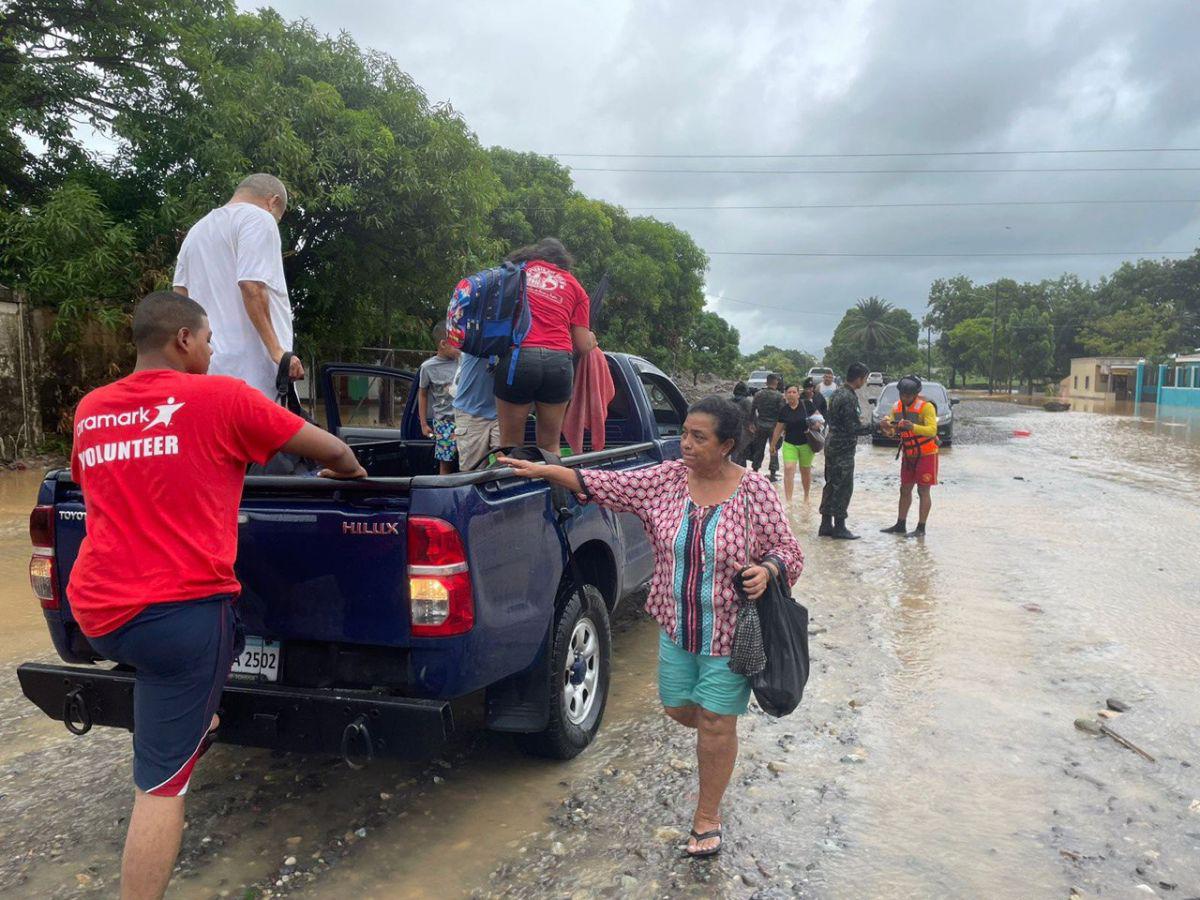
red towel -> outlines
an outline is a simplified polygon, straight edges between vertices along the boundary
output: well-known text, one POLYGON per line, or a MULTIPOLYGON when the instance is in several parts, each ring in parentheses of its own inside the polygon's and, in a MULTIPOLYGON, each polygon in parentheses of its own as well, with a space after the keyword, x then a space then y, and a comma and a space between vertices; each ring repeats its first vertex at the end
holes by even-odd
POLYGON ((615 395, 615 388, 604 351, 597 347, 576 361, 573 395, 564 420, 563 433, 573 453, 582 453, 584 431, 586 427, 591 435, 592 449, 597 451, 605 448, 605 428, 608 405, 615 395))

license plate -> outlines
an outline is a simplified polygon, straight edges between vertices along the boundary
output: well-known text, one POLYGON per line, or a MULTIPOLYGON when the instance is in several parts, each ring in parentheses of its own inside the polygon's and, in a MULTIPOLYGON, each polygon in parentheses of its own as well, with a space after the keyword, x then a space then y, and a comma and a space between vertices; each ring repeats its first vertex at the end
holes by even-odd
POLYGON ((261 637, 246 635, 245 640, 245 647, 242 653, 235 661, 232 667, 231 676, 240 680, 264 680, 270 682, 277 682, 281 659, 281 648, 279 642, 265 639, 261 637))

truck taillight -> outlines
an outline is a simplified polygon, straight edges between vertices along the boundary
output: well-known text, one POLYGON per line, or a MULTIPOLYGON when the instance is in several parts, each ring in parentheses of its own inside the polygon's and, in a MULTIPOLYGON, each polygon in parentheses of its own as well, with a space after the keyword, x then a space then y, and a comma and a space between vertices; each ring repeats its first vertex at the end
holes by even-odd
POLYGON ((57 578, 55 557, 36 553, 31 558, 29 568, 30 581, 34 593, 37 597, 42 608, 46 610, 56 610, 60 609, 57 590, 57 578))
POLYGON ((35 548, 48 550, 52 553, 54 533, 54 507, 47 505, 35 506, 30 515, 29 526, 30 539, 35 548))
POLYGON ((407 526, 408 569, 412 635, 416 637, 444 637, 465 633, 473 627, 474 615, 472 591, 465 551, 459 534, 451 524, 439 519, 427 517, 410 517, 407 526))
POLYGON ((54 528, 55 514, 54 507, 49 505, 35 506, 30 516, 29 530, 33 551, 29 566, 30 584, 43 610, 58 610, 60 607, 58 595, 58 583, 54 550, 54 528))

